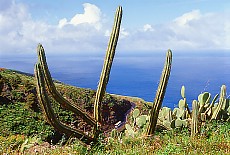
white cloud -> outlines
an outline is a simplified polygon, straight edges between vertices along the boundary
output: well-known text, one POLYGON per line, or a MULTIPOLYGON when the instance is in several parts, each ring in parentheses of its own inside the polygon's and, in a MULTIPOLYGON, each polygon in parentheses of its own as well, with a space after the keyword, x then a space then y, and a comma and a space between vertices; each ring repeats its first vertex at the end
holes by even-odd
POLYGON ((99 29, 101 28, 101 24, 100 22, 101 18, 101 14, 102 14, 99 8, 96 6, 92 4, 88 3, 84 3, 83 5, 84 9, 84 13, 82 14, 77 14, 68 22, 66 18, 60 20, 59 23, 59 27, 62 27, 67 24, 71 24, 75 26, 79 25, 80 24, 86 23, 94 25, 97 28, 95 29, 99 29))
POLYGON ((125 28, 121 28, 120 31, 120 35, 118 36, 122 39, 123 38, 125 38, 129 36, 129 33, 125 28))
POLYGON ((153 27, 151 27, 153 26, 149 24, 146 24, 143 26, 143 30, 146 31, 154 31, 153 27))
POLYGON ((230 35, 230 33, 225 29, 223 29, 227 26, 225 25, 230 22, 230 15, 225 13, 211 13, 201 14, 200 11, 196 10, 189 13, 187 13, 178 18, 171 23, 170 24, 170 28, 174 35, 173 37, 175 41, 182 42, 186 42, 190 44, 186 46, 183 48, 200 49, 230 49, 230 42, 226 42, 226 37, 230 35))
POLYGON ((190 21, 199 20, 201 17, 200 11, 198 10, 196 10, 186 13, 179 17, 174 20, 175 23, 176 21, 177 25, 181 26, 185 26, 185 25, 189 24, 190 21))
POLYGON ((58 27, 61 28, 66 25, 68 24, 68 22, 66 18, 64 18, 60 20, 59 21, 58 27))
MULTIPOLYGON (((104 20, 101 11, 97 6, 87 3, 83 4, 84 9, 84 13, 77 13, 73 17, 60 19, 57 24, 51 25, 44 21, 34 20, 28 11, 26 5, 12 1, 14 0, 0 0, 0 55, 23 53, 27 54, 31 53, 36 54, 36 47, 38 43, 42 43, 48 53, 80 52, 96 52, 100 51, 104 53, 107 45, 110 34, 112 28, 110 24, 114 19, 104 20)), ((133 30, 131 26, 127 28, 122 26, 120 33, 120 40, 118 46, 119 51, 143 51, 166 50, 170 48, 173 50, 181 50, 185 51, 192 50, 223 49, 230 49, 230 13, 205 13, 205 14, 198 10, 193 10, 195 11, 188 12, 167 23, 155 25, 145 24, 139 30, 133 30)))
POLYGON ((204 50, 230 49, 230 14, 224 13, 207 13, 203 14, 198 10, 193 10, 195 11, 188 12, 180 16, 169 22, 164 24, 156 25, 145 24, 142 29, 131 32, 129 32, 129 36, 124 39, 120 43, 121 49, 133 51, 132 50, 142 51, 143 50, 153 51, 156 50, 166 50, 169 48, 175 50, 187 51, 196 50, 204 50))
POLYGON ((101 18, 101 13, 100 9, 96 6, 88 3, 83 4, 84 10, 84 14, 77 14, 68 21, 66 18, 59 20, 59 23, 56 25, 51 25, 43 21, 38 21, 33 19, 27 9, 26 5, 18 3, 16 3, 13 0, 1 1, 1 4, 9 4, 4 6, 4 11, 0 12, 0 55, 9 54, 27 54, 31 53, 35 54, 37 44, 41 42, 50 53, 67 52, 74 52, 97 51, 103 51, 106 49, 107 37, 103 34, 105 34, 104 30, 101 30, 102 25, 101 18))

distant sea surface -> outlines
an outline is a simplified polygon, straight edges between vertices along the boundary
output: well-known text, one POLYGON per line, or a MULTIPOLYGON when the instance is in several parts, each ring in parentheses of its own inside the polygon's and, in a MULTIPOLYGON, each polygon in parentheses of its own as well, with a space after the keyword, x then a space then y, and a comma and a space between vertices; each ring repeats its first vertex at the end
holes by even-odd
MULTIPOLYGON (((181 98, 180 91, 182 85, 184 85, 186 89, 186 97, 189 104, 191 107, 192 100, 196 99, 201 92, 210 92, 213 98, 215 94, 219 93, 221 85, 224 84, 227 86, 227 93, 229 96, 230 88, 230 51, 220 52, 173 52, 173 61, 171 73, 163 105, 172 108, 177 106, 178 102, 181 98)), ((116 54, 112 68, 109 82, 107 88, 108 93, 139 97, 144 99, 144 100, 152 102, 154 98, 164 64, 165 58, 165 52, 156 52, 151 54, 125 55, 116 54)), ((67 84, 85 88, 90 88, 96 90, 104 60, 104 55, 100 56, 79 56, 71 55, 61 56, 47 55, 47 61, 53 78, 67 84)), ((21 56, 16 58, 12 56, 10 57, 0 55, 0 67, 17 70, 30 73, 33 73, 33 68, 37 59, 36 56, 21 56)))

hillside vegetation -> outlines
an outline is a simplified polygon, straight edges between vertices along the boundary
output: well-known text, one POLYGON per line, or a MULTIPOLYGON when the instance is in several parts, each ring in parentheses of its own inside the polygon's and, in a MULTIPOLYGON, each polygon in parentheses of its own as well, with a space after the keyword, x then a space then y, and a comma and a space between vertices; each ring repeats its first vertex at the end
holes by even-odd
MULTIPOLYGON (((190 154, 226 154, 230 153, 230 122, 214 121, 203 126, 200 135, 195 137, 191 138, 189 129, 185 128, 178 128, 168 131, 159 129, 154 137, 145 136, 145 135, 126 136, 125 132, 121 132, 111 131, 118 120, 124 120, 124 115, 131 107, 131 102, 134 102, 142 114, 147 114, 148 105, 141 99, 115 95, 106 94, 103 100, 103 133, 97 145, 89 146, 84 145, 78 140, 72 137, 68 137, 54 130, 46 121, 38 104, 34 78, 32 75, 5 69, 1 69, 0 74, 0 135, 0 154, 6 153, 13 154, 17 154, 21 153, 28 154, 36 154, 34 153, 45 154, 93 154, 97 153, 102 154, 190 154)), ((83 108, 88 114, 93 115, 93 105, 95 94, 94 90, 79 88, 63 84, 57 81, 55 84, 60 93, 67 99, 83 108)), ((59 119, 72 127, 80 129, 86 132, 93 130, 84 121, 74 114, 64 109, 51 100, 55 111, 58 115, 59 119)), ((128 123, 132 123, 132 118, 130 115, 128 123)))

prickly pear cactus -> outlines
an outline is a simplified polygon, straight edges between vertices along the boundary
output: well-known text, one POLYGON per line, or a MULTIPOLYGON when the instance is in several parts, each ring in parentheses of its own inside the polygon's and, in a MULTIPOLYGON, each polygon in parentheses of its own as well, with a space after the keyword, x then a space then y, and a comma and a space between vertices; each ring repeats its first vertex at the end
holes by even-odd
POLYGON ((126 134, 127 135, 133 137, 134 137, 135 133, 132 127, 128 124, 125 125, 126 131, 125 130, 126 134))
POLYGON ((227 117, 225 119, 228 119, 229 115, 227 116, 225 115, 228 113, 227 110, 229 107, 229 103, 227 99, 226 98, 226 86, 224 85, 222 85, 220 95, 219 101, 217 105, 215 106, 214 107, 213 116, 212 114, 211 120, 222 119, 224 119, 223 117, 227 117))
POLYGON ((178 118, 178 119, 173 120, 171 123, 171 127, 174 128, 178 128, 187 127, 188 125, 188 124, 187 120, 182 120, 178 118))
POLYGON ((132 114, 134 115, 132 115, 135 120, 139 115, 140 113, 140 110, 138 109, 134 109, 134 110, 132 114))
POLYGON ((211 94, 207 92, 205 92, 201 94, 198 96, 198 101, 199 111, 200 113, 204 112, 206 108, 210 105, 210 102, 211 94))
POLYGON ((148 116, 146 115, 142 115, 136 118, 136 125, 140 128, 144 127, 144 125, 146 125, 148 118, 148 116))
POLYGON ((163 107, 160 111, 159 113, 157 125, 158 125, 168 130, 172 129, 171 128, 172 114, 172 113, 171 109, 167 107, 163 107))

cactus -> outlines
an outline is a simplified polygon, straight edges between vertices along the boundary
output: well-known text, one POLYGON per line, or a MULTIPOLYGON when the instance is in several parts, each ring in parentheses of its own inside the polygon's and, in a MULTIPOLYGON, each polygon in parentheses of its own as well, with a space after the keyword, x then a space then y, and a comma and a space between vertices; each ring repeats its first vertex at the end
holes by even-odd
POLYGON ((94 105, 94 117, 96 120, 96 121, 100 123, 102 121, 101 118, 101 102, 104 95, 105 94, 106 86, 109 80, 109 76, 113 60, 115 53, 115 51, 119 35, 121 21, 122 15, 122 8, 123 7, 119 6, 116 12, 115 21, 114 20, 114 25, 109 42, 105 58, 103 67, 100 78, 100 81, 97 89, 95 102, 94 105))
POLYGON ((172 118, 173 120, 171 122, 171 128, 178 128, 187 127, 188 122, 188 118, 192 117, 191 116, 191 113, 187 103, 186 100, 185 90, 185 86, 182 86, 181 89, 181 95, 182 99, 179 100, 178 104, 178 108, 174 108, 173 112, 172 113, 172 118))
POLYGON ((47 94, 45 87, 45 83, 44 76, 40 65, 39 63, 35 65, 35 76, 37 80, 36 79, 38 97, 39 101, 40 102, 42 107, 45 112, 46 118, 51 125, 57 130, 62 133, 64 133, 69 136, 74 136, 80 139, 87 144, 91 144, 90 143, 95 141, 96 140, 92 137, 87 136, 85 133, 77 129, 74 129, 64 124, 58 120, 53 110, 47 94))
POLYGON ((104 64, 99 83, 96 95, 96 98, 94 106, 94 118, 93 118, 85 112, 79 107, 71 103, 61 96, 59 92, 57 91, 48 68, 46 61, 45 53, 44 49, 40 43, 37 48, 39 61, 35 66, 35 73, 37 81, 37 88, 39 99, 39 101, 41 104, 47 120, 55 129, 70 136, 72 135, 84 141, 88 144, 96 139, 97 139, 100 130, 99 123, 101 123, 101 102, 103 97, 105 93, 106 86, 108 82, 109 78, 109 74, 111 69, 112 64, 118 39, 122 15, 122 8, 120 5, 117 9, 116 13, 114 26, 111 35, 105 59, 104 64), (94 128, 94 137, 90 137, 85 134, 81 131, 77 129, 74 129, 70 127, 65 125, 59 121, 54 113, 49 100, 48 96, 46 92, 46 85, 49 92, 56 101, 62 106, 80 116, 89 124, 91 124, 94 128))
POLYGON ((218 119, 216 118, 220 117, 223 106, 227 105, 226 104, 226 100, 227 101, 225 97, 226 97, 226 86, 224 85, 222 85, 221 89, 219 102, 214 112, 213 113, 212 118, 211 116, 211 120, 218 119))
POLYGON ((167 107, 163 107, 160 111, 158 117, 157 126, 162 128, 166 130, 171 130, 172 114, 172 113, 171 109, 167 107))
POLYGON ((204 111, 204 109, 208 107, 209 105, 210 100, 211 96, 211 94, 207 92, 205 92, 203 93, 198 96, 199 110, 200 113, 204 111))
POLYGON ((163 107, 160 111, 158 117, 158 119, 157 126, 161 127, 167 130, 171 130, 172 113, 171 109, 167 107, 163 107))
POLYGON ((146 124, 147 120, 147 115, 142 115, 136 118, 136 123, 139 128, 141 128, 146 124))
POLYGON ((205 110, 204 114, 209 117, 211 116, 213 112, 212 113, 212 109, 219 95, 220 94, 216 94, 214 98, 209 106, 208 108, 207 106, 206 112, 205 110))
POLYGON ((174 128, 178 128, 187 127, 188 123, 187 124, 187 120, 182 120, 179 118, 175 119, 171 122, 171 127, 174 128))
POLYGON ((96 125, 96 121, 79 107, 76 105, 71 103, 60 95, 60 94, 57 90, 54 84, 50 73, 48 67, 46 60, 45 53, 44 49, 40 43, 37 48, 37 50, 39 61, 40 64, 44 74, 45 81, 47 85, 48 90, 54 99, 63 107, 64 107, 69 110, 80 116, 88 123, 94 126, 96 125))
POLYGON ((170 74, 172 59, 172 54, 171 50, 168 50, 165 63, 164 69, 163 69, 160 81, 156 95, 153 105, 153 106, 150 113, 150 121, 149 125, 147 129, 147 133, 148 135, 152 135, 154 133, 156 126, 159 113, 163 100, 167 85, 170 74))
POLYGON ((185 110, 183 109, 178 108, 174 108, 173 112, 173 116, 174 116, 178 119, 184 119, 185 117, 185 110))
POLYGON ((198 110, 199 120, 204 123, 205 123, 208 118, 209 120, 212 114, 214 104, 216 101, 219 95, 217 94, 213 99, 211 103, 210 104, 211 94, 208 92, 203 92, 205 93, 201 93, 198 97, 198 103, 197 101, 198 110))
POLYGON ((160 110, 158 118, 161 122, 162 121, 166 120, 171 122, 172 120, 172 113, 171 109, 167 107, 164 107, 160 110))
POLYGON ((129 124, 125 124, 126 131, 129 136, 134 137, 135 133, 131 126, 129 124))
POLYGON ((179 102, 179 108, 182 109, 186 109, 188 113, 189 117, 191 114, 190 110, 186 101, 185 90, 185 86, 182 86, 181 91, 181 95, 183 99, 182 98, 179 102))
POLYGON ((133 113, 132 114, 134 115, 132 115, 134 119, 138 117, 140 113, 140 110, 138 109, 134 109, 133 113))
POLYGON ((192 137, 196 135, 198 132, 198 122, 199 124, 198 119, 199 115, 198 117, 199 114, 198 103, 195 99, 192 104, 192 110, 193 108, 192 114, 192 118, 191 131, 191 135, 192 137))

